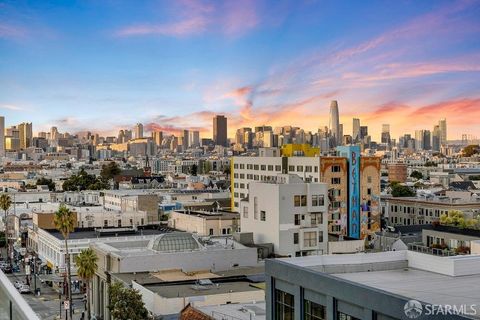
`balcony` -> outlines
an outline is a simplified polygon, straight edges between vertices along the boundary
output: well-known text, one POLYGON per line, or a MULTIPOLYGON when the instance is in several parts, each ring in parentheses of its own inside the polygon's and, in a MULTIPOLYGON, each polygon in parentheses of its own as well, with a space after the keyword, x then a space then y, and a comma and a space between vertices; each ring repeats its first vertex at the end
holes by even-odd
POLYGON ((434 255, 439 256, 455 256, 458 254, 454 251, 449 249, 441 249, 433 248, 426 246, 421 243, 411 243, 409 244, 408 245, 408 250, 434 255))
POLYGON ((0 320, 39 320, 39 318, 16 289, 4 273, 0 270, 0 320))

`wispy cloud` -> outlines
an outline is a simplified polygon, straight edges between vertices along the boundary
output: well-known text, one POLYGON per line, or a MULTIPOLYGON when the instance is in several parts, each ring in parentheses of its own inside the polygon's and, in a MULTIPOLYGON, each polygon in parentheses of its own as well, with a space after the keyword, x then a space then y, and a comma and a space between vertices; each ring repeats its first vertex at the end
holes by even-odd
POLYGON ((259 18, 256 11, 255 2, 251 0, 239 1, 213 2, 186 0, 174 4, 172 9, 173 21, 149 22, 148 23, 142 22, 123 27, 115 31, 115 35, 121 37, 146 36, 148 35, 159 36, 183 37, 201 34, 207 31, 219 33, 229 36, 238 36, 253 28, 259 24, 259 18))
POLYGON ((0 38, 13 39, 18 39, 26 37, 28 33, 26 29, 26 28, 16 25, 0 22, 0 38))
POLYGON ((22 107, 14 105, 8 104, 4 104, 0 105, 1 110, 2 109, 14 111, 18 111, 25 110, 22 107))

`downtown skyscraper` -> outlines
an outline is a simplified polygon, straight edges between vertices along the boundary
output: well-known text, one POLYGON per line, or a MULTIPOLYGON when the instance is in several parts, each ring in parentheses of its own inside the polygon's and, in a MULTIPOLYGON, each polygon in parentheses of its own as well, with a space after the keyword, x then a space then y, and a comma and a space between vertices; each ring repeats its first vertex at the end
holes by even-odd
POLYGON ((342 137, 340 135, 340 130, 339 115, 338 104, 336 100, 332 100, 330 105, 330 109, 329 128, 332 139, 331 145, 334 146, 340 145, 342 141, 342 137))
POLYGON ((225 116, 221 115, 215 115, 213 119, 213 140, 216 146, 217 145, 226 146, 227 144, 227 119, 225 116))

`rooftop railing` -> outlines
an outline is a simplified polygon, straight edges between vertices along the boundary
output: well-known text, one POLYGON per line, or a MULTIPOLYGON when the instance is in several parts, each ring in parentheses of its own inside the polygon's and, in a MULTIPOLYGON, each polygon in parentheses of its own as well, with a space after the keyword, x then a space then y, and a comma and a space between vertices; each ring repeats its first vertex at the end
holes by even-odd
POLYGON ((3 320, 40 320, 40 319, 31 308, 21 295, 15 288, 6 275, 0 270, 0 319, 3 320))

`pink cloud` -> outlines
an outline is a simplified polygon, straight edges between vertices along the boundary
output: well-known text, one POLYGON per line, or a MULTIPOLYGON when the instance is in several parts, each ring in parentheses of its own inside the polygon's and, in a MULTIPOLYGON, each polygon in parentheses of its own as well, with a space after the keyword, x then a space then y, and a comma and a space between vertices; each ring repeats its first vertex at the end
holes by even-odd
POLYGON ((221 23, 224 28, 223 32, 227 35, 235 36, 240 35, 257 26, 260 21, 257 15, 256 9, 254 1, 250 0, 245 0, 241 1, 230 1, 226 2, 224 12, 226 13, 223 17, 221 23))
POLYGON ((201 34, 207 32, 221 33, 230 37, 241 35, 258 25, 260 21, 256 11, 255 2, 251 0, 239 1, 228 1, 224 3, 218 2, 208 3, 203 1, 183 0, 172 5, 173 21, 169 22, 140 23, 121 28, 114 33, 117 36, 124 37, 154 35, 178 37, 183 37, 201 34))
POLYGON ((181 37, 201 33, 205 31, 207 26, 209 22, 205 17, 199 16, 194 16, 181 21, 176 22, 168 24, 162 24, 158 25, 152 24, 147 24, 131 26, 123 29, 117 32, 117 36, 131 36, 152 35, 175 36, 181 37))
POLYGON ((22 38, 26 36, 27 36, 27 31, 25 28, 18 26, 4 23, 0 23, 0 38, 22 38))

